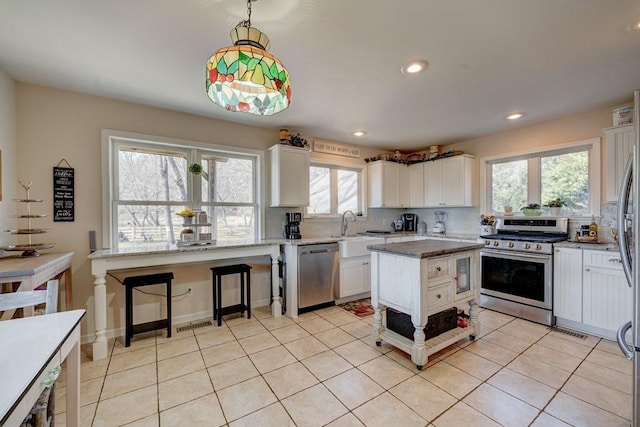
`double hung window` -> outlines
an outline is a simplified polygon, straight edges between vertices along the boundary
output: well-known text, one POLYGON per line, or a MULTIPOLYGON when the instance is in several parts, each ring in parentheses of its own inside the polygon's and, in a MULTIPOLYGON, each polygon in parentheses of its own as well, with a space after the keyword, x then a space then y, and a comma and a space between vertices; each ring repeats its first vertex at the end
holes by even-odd
POLYGON ((515 212, 531 203, 543 205, 554 199, 561 199, 565 204, 565 214, 575 216, 585 216, 598 215, 600 207, 600 147, 598 138, 551 148, 546 150, 484 159, 485 169, 485 204, 489 211, 496 213, 504 212, 505 206, 512 206, 515 212))
POLYGON ((306 216, 311 217, 335 217, 348 210, 360 213, 363 209, 363 175, 361 167, 330 164, 314 163, 313 160, 310 169, 310 204, 306 210, 306 216))
POLYGON ((110 247, 121 247, 140 244, 173 243, 179 240, 181 231, 186 228, 211 239, 227 241, 252 241, 260 236, 259 182, 259 154, 250 150, 233 149, 152 137, 122 134, 112 131, 103 131, 103 157, 105 168, 104 180, 105 246, 110 242, 110 247), (192 221, 198 226, 186 226, 188 220, 177 214, 188 208, 196 214, 192 221), (199 222, 197 213, 206 213, 206 222, 199 222))

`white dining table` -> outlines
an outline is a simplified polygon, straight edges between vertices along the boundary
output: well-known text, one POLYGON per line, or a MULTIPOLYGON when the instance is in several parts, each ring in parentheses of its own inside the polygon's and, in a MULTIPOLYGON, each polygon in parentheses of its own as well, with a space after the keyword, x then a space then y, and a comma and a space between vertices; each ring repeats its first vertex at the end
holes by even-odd
POLYGON ((43 315, 0 321, 0 426, 19 426, 28 414, 46 386, 54 382, 60 372, 60 366, 66 359, 66 426, 79 427, 80 395, 80 322, 86 310, 75 310, 43 315))

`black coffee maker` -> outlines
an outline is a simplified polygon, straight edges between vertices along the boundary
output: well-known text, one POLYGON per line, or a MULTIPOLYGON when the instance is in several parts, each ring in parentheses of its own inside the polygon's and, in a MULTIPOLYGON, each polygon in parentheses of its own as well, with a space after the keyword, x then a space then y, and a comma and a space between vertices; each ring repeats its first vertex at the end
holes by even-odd
POLYGON ((284 231, 286 239, 301 239, 300 228, 300 223, 302 218, 301 213, 297 212, 286 212, 286 218, 285 231, 284 231))
POLYGON ((413 232, 417 231, 416 230, 417 224, 417 215, 409 213, 405 213, 404 215, 403 213, 401 218, 403 223, 403 227, 404 231, 413 232))

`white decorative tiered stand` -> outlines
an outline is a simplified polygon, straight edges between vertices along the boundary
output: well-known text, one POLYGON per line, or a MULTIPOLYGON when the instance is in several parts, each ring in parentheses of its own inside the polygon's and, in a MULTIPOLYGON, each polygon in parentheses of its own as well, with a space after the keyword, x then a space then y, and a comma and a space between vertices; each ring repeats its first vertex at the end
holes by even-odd
POLYGON ((27 227, 10 230, 5 231, 15 235, 28 235, 28 243, 4 246, 2 249, 8 251, 22 251, 21 256, 25 257, 34 256, 40 256, 38 250, 54 248, 55 244, 47 243, 32 243, 32 235, 37 234, 42 234, 47 233, 51 229, 41 228, 32 228, 32 219, 47 217, 43 214, 32 213, 31 208, 31 203, 40 203, 43 199, 32 199, 30 196, 30 188, 33 182, 26 184, 21 181, 18 181, 26 192, 26 198, 22 199, 12 199, 18 203, 26 203, 26 214, 18 214, 13 217, 27 220, 27 227))

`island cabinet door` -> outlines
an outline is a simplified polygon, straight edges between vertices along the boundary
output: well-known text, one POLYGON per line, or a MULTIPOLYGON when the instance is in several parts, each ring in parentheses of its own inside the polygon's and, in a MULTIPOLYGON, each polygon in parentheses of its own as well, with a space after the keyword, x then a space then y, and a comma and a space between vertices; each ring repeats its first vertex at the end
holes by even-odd
POLYGON ((474 297, 476 292, 477 287, 476 285, 479 277, 478 260, 477 254, 468 252, 454 256, 452 262, 453 272, 455 284, 455 292, 454 299, 457 301, 467 298, 474 297))

